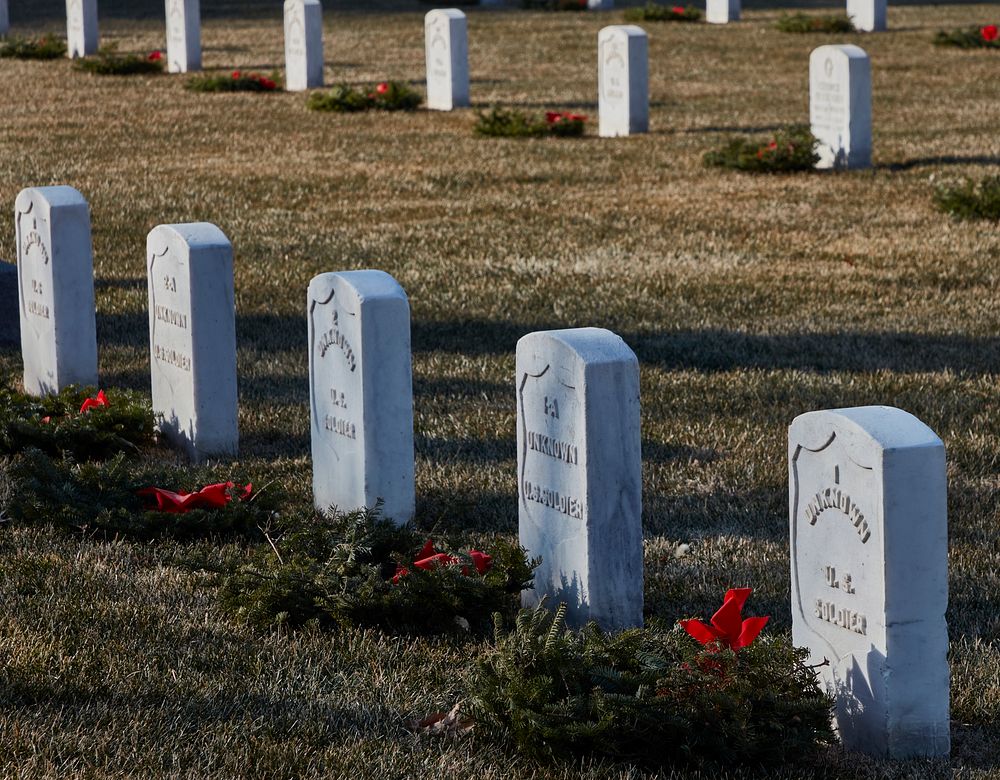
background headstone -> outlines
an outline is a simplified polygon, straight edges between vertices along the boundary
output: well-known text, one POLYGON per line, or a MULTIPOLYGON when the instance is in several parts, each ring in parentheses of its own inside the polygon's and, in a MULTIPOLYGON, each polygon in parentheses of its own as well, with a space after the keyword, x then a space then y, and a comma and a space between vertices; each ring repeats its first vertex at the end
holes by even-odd
POLYGON ((302 91, 323 85, 324 70, 323 49, 323 20, 321 3, 317 0, 286 0, 284 7, 284 23, 286 74, 286 89, 290 91, 302 91))
POLYGON ((20 344, 19 312, 18 299, 18 277, 16 264, 0 262, 0 347, 14 346, 20 344))
POLYGON ((741 0, 706 0, 706 22, 716 24, 723 24, 731 22, 739 21, 741 12, 741 0))
POLYGON ((20 334, 24 367, 24 391, 37 396, 55 393, 70 385, 97 385, 98 367, 92 249, 89 209, 86 201, 78 191, 68 186, 29 188, 20 193, 15 202, 20 334))
POLYGON ((67 53, 70 58, 75 58, 92 55, 97 52, 99 44, 97 0, 66 0, 67 24, 67 53))
POLYGON ((614 0, 587 0, 587 5, 589 10, 612 10, 614 7, 614 0))
POLYGON ((948 638, 945 614, 948 599, 946 474, 945 451, 941 440, 918 419, 899 409, 878 406, 812 412, 797 417, 789 428, 789 470, 793 643, 811 650, 811 663, 831 662, 818 670, 829 692, 836 697, 835 719, 840 736, 847 749, 896 758, 950 754, 948 638))
POLYGON ((811 52, 809 67, 810 93, 810 121, 812 134, 820 141, 817 168, 865 168, 871 166, 872 132, 871 95, 871 72, 869 57, 859 46, 849 45, 824 45, 811 52))
POLYGON ((154 414, 161 416, 159 427, 164 436, 197 463, 214 456, 236 456, 238 445, 238 410, 233 258, 232 245, 218 227, 208 223, 158 225, 147 236, 147 256, 152 403, 154 414))
POLYGON ((200 13, 200 0, 166 0, 167 60, 169 73, 179 73, 200 70, 202 65, 200 13))
POLYGON ((887 31, 887 0, 847 0, 847 14, 851 19, 856 29, 863 32, 887 31))
POLYGON ((531 557, 541 556, 542 562, 535 574, 534 589, 522 592, 522 603, 529 608, 547 596, 549 607, 566 602, 569 622, 575 627, 594 619, 607 631, 643 625, 643 560, 641 514, 641 456, 639 374, 637 357, 618 335, 598 327, 530 333, 517 341, 516 364, 519 538, 531 557))
POLYGON ((0 0, 0 36, 6 36, 9 32, 10 23, 9 22, 9 17, 8 0, 0 0))
POLYGON ((346 511, 364 506, 372 508, 380 497, 384 501, 383 514, 401 525, 413 518, 415 507, 412 381, 410 341, 410 313, 407 295, 393 277, 379 270, 319 274, 310 281, 307 303, 314 503, 322 511, 334 506, 346 511))
POLYGON ((603 28, 598 34, 599 135, 603 137, 623 136, 648 131, 649 100, 648 93, 648 41, 646 33, 640 27, 633 25, 614 25, 603 28))
POLYGON ((425 41, 427 96, 427 108, 448 111, 454 108, 468 106, 470 94, 467 31, 467 19, 462 11, 455 9, 439 9, 428 12, 425 17, 425 41))

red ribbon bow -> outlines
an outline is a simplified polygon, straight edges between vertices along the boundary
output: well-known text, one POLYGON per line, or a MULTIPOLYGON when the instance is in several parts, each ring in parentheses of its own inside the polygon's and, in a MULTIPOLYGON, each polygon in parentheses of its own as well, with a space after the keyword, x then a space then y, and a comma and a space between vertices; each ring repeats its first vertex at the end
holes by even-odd
POLYGON ((93 398, 88 398, 83 401, 80 409, 80 413, 88 412, 90 409, 100 407, 109 407, 110 404, 103 390, 99 390, 97 396, 93 398))
POLYGON ((758 617, 743 619, 741 615, 743 607, 752 592, 752 588, 738 588, 727 591, 723 604, 711 619, 711 625, 707 625, 698 619, 679 621, 686 632, 702 644, 707 645, 716 642, 734 651, 750 645, 757 637, 768 621, 769 617, 758 617))
MULTIPOLYGON (((155 506, 150 508, 160 512, 173 513, 185 513, 194 509, 215 509, 225 507, 232 499, 232 491, 238 487, 233 482, 227 482, 208 485, 193 493, 176 492, 154 487, 149 487, 137 491, 136 495, 153 499, 155 506)), ((238 488, 238 496, 241 501, 248 499, 252 492, 252 484, 248 483, 246 486, 238 488)))
POLYGON ((996 25, 987 25, 981 28, 980 32, 984 41, 989 42, 995 41, 1000 35, 1000 30, 996 25))
MULTIPOLYGON (((448 554, 435 552, 434 544, 432 539, 428 539, 415 560, 413 566, 422 570, 429 571, 439 566, 455 565, 459 563, 459 559, 448 554)), ((483 575, 492 567, 492 556, 486 554, 476 550, 470 550, 469 555, 478 574, 483 575)), ((393 584, 398 584, 400 578, 409 574, 409 568, 397 564, 397 570, 392 579, 393 584)), ((470 574, 468 567, 462 566, 462 574, 466 576, 470 574)))

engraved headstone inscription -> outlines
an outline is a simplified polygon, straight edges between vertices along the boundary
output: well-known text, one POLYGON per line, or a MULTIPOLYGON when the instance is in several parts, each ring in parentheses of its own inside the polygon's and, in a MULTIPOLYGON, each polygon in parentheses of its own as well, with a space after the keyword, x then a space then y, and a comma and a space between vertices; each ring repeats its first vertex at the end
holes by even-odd
POLYGON ((646 33, 640 27, 633 25, 612 25, 602 29, 598 35, 599 135, 603 137, 614 137, 647 132, 649 123, 648 70, 648 41, 646 33))
POLYGON ((373 507, 382 498, 384 515, 402 525, 412 519, 415 507, 412 383, 409 304, 404 290, 392 276, 378 270, 324 273, 311 279, 307 299, 311 427, 314 500, 317 509, 373 507))
POLYGON ((847 749, 885 757, 947 756, 950 750, 948 636, 945 615, 948 600, 946 470, 944 445, 934 432, 912 415, 895 408, 874 406, 811 412, 797 417, 789 428, 789 484, 793 643, 811 650, 811 663, 830 662, 819 669, 823 683, 836 700, 834 721, 847 749))
POLYGON ((202 54, 201 49, 200 0, 166 0, 167 57, 168 71, 172 73, 181 73, 200 70, 202 54))
POLYGON ((98 367, 92 249, 89 209, 86 201, 78 191, 67 186, 24 189, 15 200, 15 230, 17 249, 19 320, 26 392, 39 396, 58 392, 69 385, 97 385, 98 367))
POLYGON ((158 225, 147 236, 147 257, 152 404, 162 434, 196 463, 211 457, 235 456, 238 448, 238 411, 233 260, 232 246, 220 229, 209 223, 158 225))
POLYGON ((566 602, 568 621, 576 627, 594 619, 607 631, 643 625, 643 560, 642 556, 640 407, 638 362, 633 352, 618 335, 597 327, 530 333, 519 340, 516 352, 517 431, 519 514, 519 539, 531 557, 542 557, 534 579, 534 589, 523 591, 522 604, 534 607, 545 596, 550 607, 566 602))
POLYGON ((322 7, 319 0, 286 0, 284 7, 284 24, 286 71, 286 89, 290 91, 302 91, 322 86, 324 74, 323 50, 322 7))
POLYGON ((449 111, 455 108, 469 106, 469 71, 466 15, 458 9, 439 9, 430 11, 425 17, 425 49, 426 59, 427 105, 429 109, 449 111))
POLYGON ((887 31, 887 0, 847 0, 847 14, 858 31, 865 32, 887 31))
POLYGON ((67 53, 70 58, 76 58, 96 54, 99 45, 97 0, 66 0, 67 24, 67 53))
POLYGON ((870 168, 872 145, 871 83, 870 61, 866 53, 856 45, 824 45, 811 52, 809 66, 810 92, 810 122, 813 135, 819 140, 817 168, 870 168))
POLYGON ((731 22, 739 21, 741 12, 741 0, 706 0, 706 22, 716 24, 725 24, 731 22))

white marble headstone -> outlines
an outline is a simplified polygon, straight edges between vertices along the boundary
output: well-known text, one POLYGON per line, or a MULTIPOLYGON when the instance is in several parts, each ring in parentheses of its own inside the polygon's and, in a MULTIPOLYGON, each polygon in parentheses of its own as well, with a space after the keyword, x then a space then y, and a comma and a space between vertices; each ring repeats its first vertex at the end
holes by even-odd
POLYGON ((415 509, 412 384, 409 304, 405 292, 393 277, 381 271, 365 270, 316 275, 309 284, 307 303, 314 502, 320 511, 335 506, 344 511, 375 506, 377 499, 383 499, 383 515, 402 525, 412 519, 415 509))
POLYGON ((440 9, 431 11, 425 15, 425 40, 427 95, 427 105, 429 109, 450 111, 455 108, 468 106, 470 94, 467 31, 467 19, 462 11, 455 9, 440 9))
POLYGON ((517 343, 516 362, 519 540, 530 556, 543 559, 535 573, 534 589, 522 592, 522 604, 535 607, 544 596, 552 609, 560 602, 567 603, 569 623, 577 627, 593 619, 608 631, 643 625, 643 566, 641 512, 641 454, 638 358, 619 336, 602 328, 541 331, 526 335, 517 343))
POLYGON ((858 31, 867 32, 883 31, 887 30, 887 0, 847 0, 847 14, 858 31))
POLYGON ((6 36, 9 32, 9 19, 8 0, 0 0, 0 36, 6 36))
POLYGON ((847 749, 895 758, 948 755, 950 749, 948 639, 945 612, 948 602, 946 468, 944 445, 934 432, 911 414, 891 407, 875 406, 811 412, 797 417, 789 428, 789 469, 793 643, 811 650, 811 663, 831 662, 818 670, 829 692, 836 697, 835 720, 841 738, 847 749))
POLYGON ((858 45, 823 45, 811 52, 809 67, 810 89, 810 121, 812 134, 820 141, 818 151, 821 156, 816 168, 865 168, 871 165, 872 138, 871 89, 871 71, 869 57, 858 45))
POLYGON ((147 257, 152 393, 153 412, 160 418, 159 427, 164 436, 197 463, 210 457, 235 456, 238 448, 238 409, 233 257, 232 246, 220 229, 209 223, 158 225, 147 236, 147 257))
POLYGON ((286 74, 286 89, 290 91, 301 91, 322 86, 324 75, 323 44, 323 19, 321 3, 317 0, 286 0, 284 7, 284 23, 286 74))
POLYGON ((648 68, 648 40, 645 31, 634 25, 614 25, 603 28, 598 34, 599 135, 603 137, 623 136, 647 132, 649 123, 648 68))
POLYGON ((716 24, 723 24, 731 22, 739 21, 741 12, 741 0, 706 0, 706 22, 716 24))
POLYGON ((70 58, 75 58, 92 55, 97 52, 99 44, 97 0, 66 0, 67 22, 67 53, 70 58))
POLYGON ((614 7, 614 0, 587 0, 587 5, 589 10, 612 10, 614 7))
POLYGON ((168 71, 172 73, 182 73, 201 69, 202 63, 200 13, 200 0, 166 0, 167 57, 168 71))
POLYGON ((88 203, 77 190, 67 186, 24 189, 15 200, 20 335, 24 368, 24 390, 33 395, 53 394, 70 385, 97 385, 98 365, 92 249, 88 203))

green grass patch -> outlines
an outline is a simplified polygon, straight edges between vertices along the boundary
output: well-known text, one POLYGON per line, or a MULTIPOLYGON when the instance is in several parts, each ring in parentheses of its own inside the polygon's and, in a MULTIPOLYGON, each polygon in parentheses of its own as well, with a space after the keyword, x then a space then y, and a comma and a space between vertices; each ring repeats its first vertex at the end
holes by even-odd
POLYGON ((816 150, 817 141, 807 126, 794 126, 777 132, 772 138, 766 141, 743 137, 732 138, 719 149, 707 152, 702 159, 705 167, 717 167, 753 173, 783 173, 813 170, 819 156, 816 150))
POLYGON ((851 33, 857 30, 848 16, 828 15, 813 15, 802 13, 787 14, 783 13, 779 18, 775 26, 780 31, 788 33, 851 33))
POLYGON ((184 85, 186 89, 197 92, 270 92, 281 91, 280 78, 274 73, 270 78, 254 72, 244 72, 236 70, 229 74, 206 74, 193 76, 186 81, 184 85))
POLYGON ((64 57, 67 51, 66 41, 49 34, 31 38, 13 36, 0 43, 0 58, 11 58, 37 60, 49 60, 64 57))
POLYGON ((96 389, 70 387, 55 395, 38 398, 7 388, 0 388, 0 454, 13 455, 29 448, 35 448, 53 456, 67 456, 79 460, 104 459, 121 452, 136 452, 139 448, 153 444, 154 420, 149 400, 135 391, 113 390, 107 396, 108 405, 99 405, 81 412, 85 401, 96 396, 96 389))
POLYGON ((1000 220, 1000 176, 992 176, 977 180, 966 179, 958 182, 940 184, 935 188, 934 199, 937 206, 943 211, 959 219, 966 220, 1000 220))
POLYGON ((96 55, 77 59, 73 62, 75 69, 97 75, 122 76, 159 73, 163 72, 163 59, 159 52, 146 55, 119 52, 114 46, 106 46, 101 48, 96 55))
POLYGON ((422 101, 421 95, 406 84, 400 82, 388 81, 358 89, 345 84, 340 84, 325 92, 312 92, 307 101, 307 107, 312 110, 334 112, 359 112, 372 110, 391 111, 412 111, 419 107, 422 101))
POLYGON ((486 543, 481 551, 462 549, 447 538, 430 541, 409 527, 399 527, 381 516, 378 509, 326 513, 302 522, 258 550, 249 561, 228 573, 221 588, 221 603, 230 614, 258 626, 317 624, 326 627, 373 626, 387 631, 414 633, 481 632, 488 629, 494 611, 509 615, 515 611, 521 590, 530 586, 535 563, 527 561, 523 548, 500 537, 486 543), (479 553, 487 554, 491 560, 487 567, 479 553))
POLYGON ((933 42, 935 46, 952 47, 966 49, 977 48, 1000 49, 1000 33, 995 25, 988 25, 983 27, 974 27, 947 31, 943 30, 936 33, 933 42))
POLYGON ((625 9, 624 18, 629 22, 699 22, 702 17, 702 12, 697 8, 691 5, 683 6, 670 6, 649 2, 644 6, 625 9))
POLYGON ((227 469, 219 470, 137 462, 122 453, 103 463, 77 463, 71 460, 55 460, 32 448, 11 459, 6 465, 0 513, 15 522, 29 524, 51 524, 67 530, 112 537, 146 539, 167 536, 183 538, 238 534, 261 537, 261 529, 269 526, 282 499, 282 491, 274 484, 258 486, 246 500, 240 497, 240 488, 252 480, 227 469), (224 507, 216 509, 199 508, 183 513, 156 511, 150 499, 139 495, 139 491, 152 487, 187 493, 194 492, 207 485, 231 481, 235 484, 227 491, 231 499, 224 507))
POLYGON ((487 112, 479 112, 474 129, 475 134, 496 137, 537 137, 548 136, 571 137, 584 135, 586 116, 565 112, 547 112, 543 115, 533 115, 517 109, 498 107, 493 107, 487 112))
POLYGON ((505 739, 536 759, 595 755, 655 768, 690 763, 706 769, 743 765, 794 763, 815 757, 818 748, 833 742, 830 720, 832 701, 820 690, 815 672, 804 664, 808 654, 779 637, 763 637, 741 651, 706 649, 682 632, 657 624, 612 635, 591 623, 579 632, 566 630, 564 605, 554 614, 543 608, 521 611, 510 634, 498 619, 494 647, 479 660, 466 688, 470 713, 485 733, 505 739))

